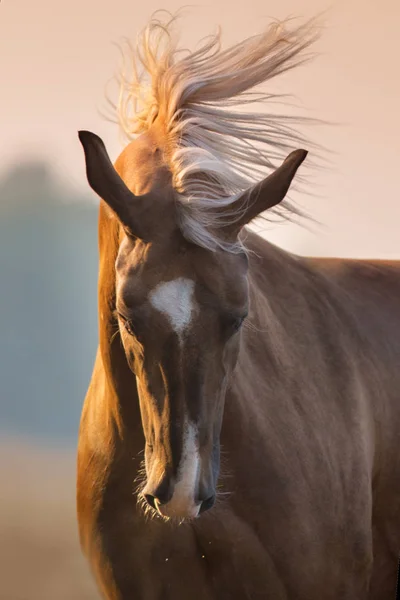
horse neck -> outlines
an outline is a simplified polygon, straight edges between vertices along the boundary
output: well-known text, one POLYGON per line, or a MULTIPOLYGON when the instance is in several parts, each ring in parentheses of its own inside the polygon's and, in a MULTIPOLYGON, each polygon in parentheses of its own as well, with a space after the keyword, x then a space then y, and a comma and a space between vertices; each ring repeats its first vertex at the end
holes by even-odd
POLYGON ((246 246, 249 252, 249 292, 252 305, 252 316, 260 321, 268 320, 270 310, 274 312, 276 318, 282 310, 286 311, 290 302, 290 294, 292 287, 301 287, 306 284, 306 278, 303 258, 291 254, 272 244, 255 233, 246 231, 246 246), (266 306, 271 307, 264 315, 266 306))
POLYGON ((287 364, 295 350, 291 333, 294 329, 299 330, 298 326, 306 316, 311 319, 309 303, 316 290, 320 285, 319 278, 310 271, 304 258, 293 255, 273 245, 255 233, 247 232, 246 245, 249 251, 249 271, 248 275, 250 304, 250 313, 243 332, 240 357, 244 364, 252 356, 254 360, 275 364, 277 371, 280 365, 287 364))
POLYGON ((313 345, 320 348, 329 342, 331 349, 337 348, 339 353, 343 350, 343 331, 337 326, 341 323, 348 323, 348 329, 355 329, 351 313, 352 309, 347 295, 321 265, 309 258, 294 255, 275 246, 253 233, 249 233, 246 243, 249 250, 249 283, 250 305, 249 321, 243 335, 240 355, 243 368, 240 372, 240 376, 252 375, 247 363, 250 359, 265 371, 268 364, 270 368, 269 377, 276 378, 280 386, 282 370, 297 374, 304 369, 304 350, 313 345), (326 332, 321 336, 320 331, 326 332))

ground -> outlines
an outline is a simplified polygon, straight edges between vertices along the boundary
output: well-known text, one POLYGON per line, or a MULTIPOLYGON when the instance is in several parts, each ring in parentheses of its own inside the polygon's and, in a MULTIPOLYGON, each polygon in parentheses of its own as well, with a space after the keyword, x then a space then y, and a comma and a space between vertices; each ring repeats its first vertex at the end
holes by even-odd
POLYGON ((0 600, 100 600, 88 568, 79 548, 75 510, 75 454, 73 450, 50 450, 25 441, 2 438, 0 445, 0 600))

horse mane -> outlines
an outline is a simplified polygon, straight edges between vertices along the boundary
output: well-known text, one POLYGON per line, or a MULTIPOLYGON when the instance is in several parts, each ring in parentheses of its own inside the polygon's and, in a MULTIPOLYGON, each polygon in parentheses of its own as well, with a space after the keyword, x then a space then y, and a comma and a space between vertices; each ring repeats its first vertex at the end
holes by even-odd
MULTIPOLYGON (((282 99, 282 95, 259 91, 260 85, 310 59, 305 52, 320 35, 315 19, 289 29, 288 22, 270 24, 264 32, 250 37, 224 50, 221 46, 221 30, 203 40, 198 49, 192 51, 180 49, 173 27, 178 17, 169 15, 162 21, 155 13, 146 27, 139 35, 135 47, 129 44, 129 55, 125 55, 122 70, 118 79, 120 87, 118 101, 114 106, 116 119, 128 141, 149 130, 155 122, 162 123, 168 164, 172 174, 172 184, 176 191, 178 214, 183 234, 193 242, 210 250, 220 247, 231 250, 215 233, 222 224, 239 217, 228 209, 244 190, 250 188, 279 164, 290 151, 306 141, 294 126, 311 118, 274 114, 265 109, 282 99)), ((286 217, 302 213, 286 200, 272 212, 286 217)))

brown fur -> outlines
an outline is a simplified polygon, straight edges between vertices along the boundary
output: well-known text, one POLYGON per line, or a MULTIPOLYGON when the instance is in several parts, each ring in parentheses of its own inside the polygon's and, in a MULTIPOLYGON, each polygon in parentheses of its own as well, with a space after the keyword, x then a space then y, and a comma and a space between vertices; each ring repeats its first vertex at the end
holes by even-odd
MULTIPOLYGON (((99 319, 100 345, 82 416, 78 453, 78 513, 82 547, 91 564, 104 597, 110 600, 235 600, 338 600, 390 600, 395 594, 396 563, 400 545, 400 460, 398 450, 400 423, 400 264, 393 262, 303 258, 286 253, 245 229, 241 234, 248 251, 249 316, 237 341, 238 357, 226 396, 220 437, 223 462, 218 485, 219 498, 215 507, 195 520, 178 525, 155 518, 146 518, 136 500, 134 483, 140 474, 145 438, 142 423, 144 399, 139 400, 136 383, 118 334, 115 263, 118 258, 130 272, 125 282, 148 289, 150 275, 156 282, 191 270, 192 276, 207 283, 215 296, 223 299, 225 286, 241 306, 242 289, 235 282, 242 257, 222 251, 209 253, 186 242, 172 221, 154 222, 154 242, 149 246, 135 238, 128 240, 118 221, 102 201, 99 222, 100 263, 99 282, 99 319)), ((154 215, 169 193, 160 196, 159 167, 133 143, 120 157, 115 165, 130 190, 140 195, 159 190, 154 197, 154 215)), ((212 352, 211 342, 203 338, 199 352, 212 352)), ((164 335, 161 323, 157 335, 164 335)))

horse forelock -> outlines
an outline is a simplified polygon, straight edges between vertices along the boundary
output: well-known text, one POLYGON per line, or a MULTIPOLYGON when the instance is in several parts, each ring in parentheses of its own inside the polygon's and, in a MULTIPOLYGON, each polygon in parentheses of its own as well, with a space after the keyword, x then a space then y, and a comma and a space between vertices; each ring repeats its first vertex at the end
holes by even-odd
MULTIPOLYGON (((320 37, 316 19, 290 28, 287 23, 273 23, 263 33, 248 38, 226 49, 222 49, 221 31, 205 39, 196 51, 181 50, 174 29, 177 16, 162 20, 155 14, 140 35, 134 48, 130 47, 120 77, 120 92, 118 102, 114 107, 117 121, 128 140, 155 130, 161 131, 164 156, 172 177, 171 182, 176 194, 178 217, 182 231, 189 240, 209 250, 214 250, 219 247, 232 251, 239 250, 238 244, 225 241, 218 234, 218 229, 229 219, 235 220, 238 215, 228 209, 223 215, 216 209, 233 205, 238 196, 275 168, 284 157, 301 142, 314 146, 295 130, 295 125, 314 122, 310 118, 271 114, 267 105, 280 99, 279 95, 273 93, 263 94, 259 86, 308 59, 305 51, 320 37), (132 69, 128 70, 128 59, 132 69)), ((289 201, 285 201, 269 212, 289 218, 300 213, 289 201)))

